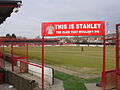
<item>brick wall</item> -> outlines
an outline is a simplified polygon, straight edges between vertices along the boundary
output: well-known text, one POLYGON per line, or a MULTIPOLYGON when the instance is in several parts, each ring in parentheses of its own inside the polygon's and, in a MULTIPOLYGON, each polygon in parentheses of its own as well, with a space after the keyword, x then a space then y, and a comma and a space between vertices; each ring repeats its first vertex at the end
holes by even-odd
POLYGON ((21 76, 10 71, 6 71, 5 74, 5 82, 10 84, 14 86, 17 90, 40 90, 38 87, 38 83, 34 82, 36 81, 30 80, 29 80, 21 76))

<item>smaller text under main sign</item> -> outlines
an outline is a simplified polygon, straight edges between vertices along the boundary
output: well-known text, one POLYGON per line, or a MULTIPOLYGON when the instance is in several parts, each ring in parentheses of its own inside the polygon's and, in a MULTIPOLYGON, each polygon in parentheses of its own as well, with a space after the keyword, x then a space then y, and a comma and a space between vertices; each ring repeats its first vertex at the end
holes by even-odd
POLYGON ((101 35, 105 35, 105 22, 103 21, 78 21, 80 22, 76 21, 78 22, 52 22, 42 23, 42 36, 92 36, 101 35))

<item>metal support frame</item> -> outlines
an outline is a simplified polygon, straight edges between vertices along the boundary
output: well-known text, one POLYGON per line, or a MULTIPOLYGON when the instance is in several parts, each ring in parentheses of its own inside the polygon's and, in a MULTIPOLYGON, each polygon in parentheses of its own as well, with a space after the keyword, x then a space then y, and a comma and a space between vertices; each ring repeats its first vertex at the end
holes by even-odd
POLYGON ((3 41, 3 67, 5 67, 5 43, 3 41))
MULTIPOLYGON (((27 63, 28 61, 28 44, 22 43, 23 44, 19 43, 11 43, 11 60, 12 64, 11 62, 12 66, 12 70, 14 73, 15 60, 16 59, 25 59, 27 63), (14 52, 14 45, 22 45, 26 46, 26 57, 15 57, 14 52)), ((22 73, 22 68, 23 68, 20 62, 19 74, 20 73, 22 73)), ((25 68, 26 72, 28 71, 28 68, 25 68)))
MULTIPOLYGON (((19 73, 22 74, 22 68, 23 68, 21 64, 22 63, 24 63, 28 65, 26 66, 30 65, 41 68, 42 70, 42 79, 41 77, 42 89, 44 90, 44 35, 42 38, 42 57, 41 66, 33 64, 28 61, 28 54, 29 48, 28 47, 28 43, 24 43, 26 47, 26 57, 15 57, 14 54, 14 44, 16 45, 17 44, 19 45, 19 43, 12 43, 11 44, 11 54, 12 66, 12 70, 14 73, 14 65, 15 67, 14 61, 16 61, 20 62, 20 64, 19 73), (25 59, 27 61, 19 60, 21 59, 25 59)), ((28 68, 26 68, 27 70, 28 72, 28 68)))
POLYGON ((14 71, 14 65, 13 54, 13 43, 11 43, 11 60, 12 64, 11 62, 12 68, 13 73, 14 71))
POLYGON ((113 80, 116 82, 112 84, 114 84, 114 88, 117 90, 120 90, 120 37, 119 33, 120 35, 120 30, 118 29, 118 25, 120 28, 120 24, 117 24, 116 27, 116 38, 106 39, 104 35, 103 37, 103 41, 104 39, 103 46, 103 65, 102 80, 102 90, 106 90, 106 86, 107 84, 106 80, 107 78, 106 73, 111 72, 113 72, 115 77, 113 80), (116 68, 113 70, 111 70, 107 71, 106 68, 106 40, 115 40, 116 44, 115 43, 116 48, 115 46, 116 50, 116 68))
POLYGON ((105 83, 106 81, 105 77, 106 78, 105 72, 106 70, 106 38, 104 34, 103 36, 103 66, 102 79, 102 90, 106 89, 105 88, 105 84, 107 83, 105 83))
POLYGON ((17 5, 0 5, 0 7, 14 7, 12 8, 19 6, 17 5))
POLYGON ((5 57, 5 53, 4 46, 4 42, 1 42, 1 46, 2 50, 0 52, 0 66, 4 68, 5 66, 5 59, 4 61, 5 57))
POLYGON ((44 36, 42 36, 42 89, 44 90, 44 36))
POLYGON ((120 32, 120 31, 118 27, 120 27, 120 24, 117 24, 116 27, 116 90, 120 90, 120 34, 119 36, 120 32))

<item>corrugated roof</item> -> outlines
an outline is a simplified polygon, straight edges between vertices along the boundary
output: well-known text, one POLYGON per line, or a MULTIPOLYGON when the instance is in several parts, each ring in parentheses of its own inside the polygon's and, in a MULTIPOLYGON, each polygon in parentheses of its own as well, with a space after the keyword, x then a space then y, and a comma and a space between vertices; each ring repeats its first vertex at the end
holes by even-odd
POLYGON ((9 18, 11 14, 12 13, 14 8, 16 7, 20 7, 20 3, 22 3, 22 1, 20 0, 0 0, 0 24, 4 22, 8 16, 9 18))

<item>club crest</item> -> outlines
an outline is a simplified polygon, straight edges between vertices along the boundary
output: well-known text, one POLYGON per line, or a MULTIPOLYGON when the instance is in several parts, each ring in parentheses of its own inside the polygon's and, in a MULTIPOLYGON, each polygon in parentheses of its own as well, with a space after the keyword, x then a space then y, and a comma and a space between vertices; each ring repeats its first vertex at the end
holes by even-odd
POLYGON ((50 25, 46 28, 47 34, 54 34, 54 30, 55 28, 51 25, 50 25))

